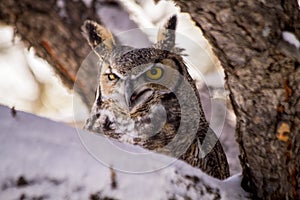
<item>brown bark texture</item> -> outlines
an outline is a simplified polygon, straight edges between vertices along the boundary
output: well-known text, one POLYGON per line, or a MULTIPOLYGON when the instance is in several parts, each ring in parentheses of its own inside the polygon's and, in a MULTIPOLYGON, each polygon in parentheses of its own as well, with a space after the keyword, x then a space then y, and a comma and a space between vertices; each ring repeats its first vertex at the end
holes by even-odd
POLYGON ((209 0, 195 1, 174 0, 183 12, 191 13, 192 18, 201 29, 213 48, 214 52, 219 59, 225 71, 226 77, 226 85, 230 92, 230 97, 237 117, 236 138, 240 146, 240 160, 243 170, 244 179, 242 187, 253 193, 255 198, 270 199, 300 199, 300 193, 300 69, 299 65, 300 59, 299 48, 283 40, 282 33, 287 30, 300 39, 300 17, 298 5, 296 0, 270 1, 272 0, 261 1, 209 0))
POLYGON ((109 27, 112 31, 137 27, 129 18, 128 14, 124 12, 117 2, 110 0, 98 0, 91 1, 91 5, 86 5, 80 0, 76 1, 60 0, 6 0, 0 2, 0 23, 14 26, 16 34, 25 42, 28 47, 34 47, 36 54, 40 57, 45 59, 54 69, 56 73, 62 81, 68 88, 72 89, 76 80, 76 89, 83 101, 88 107, 92 106, 97 83, 97 79, 96 75, 99 69, 93 64, 98 62, 85 63, 85 70, 81 72, 80 76, 76 76, 84 58, 92 51, 81 34, 80 27, 86 19, 91 19, 102 23, 100 17, 105 20, 104 25, 109 27), (119 20, 119 17, 122 27, 115 27, 113 20, 119 20), (118 13, 118 17, 111 17, 114 13, 118 13))

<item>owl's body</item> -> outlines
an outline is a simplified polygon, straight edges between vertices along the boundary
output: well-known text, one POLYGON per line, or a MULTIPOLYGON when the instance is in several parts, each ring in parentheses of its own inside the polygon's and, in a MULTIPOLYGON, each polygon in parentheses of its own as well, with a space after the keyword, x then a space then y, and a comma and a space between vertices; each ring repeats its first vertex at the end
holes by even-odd
POLYGON ((110 32, 94 22, 86 21, 83 27, 86 38, 99 57, 101 65, 99 81, 96 97, 90 116, 85 125, 86 129, 103 134, 121 141, 139 145, 151 150, 178 157, 192 165, 200 168, 205 172, 217 178, 223 179, 229 177, 229 169, 226 157, 221 145, 213 131, 209 127, 204 115, 196 86, 189 74, 181 56, 176 54, 175 39, 176 16, 173 16, 159 33, 158 41, 153 47, 138 49, 130 47, 116 45, 110 32))

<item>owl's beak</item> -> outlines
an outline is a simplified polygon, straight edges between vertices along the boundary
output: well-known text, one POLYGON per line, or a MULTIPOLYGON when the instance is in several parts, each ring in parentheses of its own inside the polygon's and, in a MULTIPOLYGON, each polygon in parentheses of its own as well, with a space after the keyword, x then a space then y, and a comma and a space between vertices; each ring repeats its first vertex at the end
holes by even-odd
POLYGON ((153 93, 153 90, 146 86, 136 87, 136 86, 134 87, 131 80, 127 80, 125 84, 125 100, 128 107, 131 110, 136 107, 140 105, 141 105, 148 100, 153 93))
POLYGON ((127 79, 125 82, 125 91, 124 89, 125 95, 125 101, 128 108, 130 108, 131 102, 130 104, 130 99, 133 92, 133 88, 131 80, 127 79))

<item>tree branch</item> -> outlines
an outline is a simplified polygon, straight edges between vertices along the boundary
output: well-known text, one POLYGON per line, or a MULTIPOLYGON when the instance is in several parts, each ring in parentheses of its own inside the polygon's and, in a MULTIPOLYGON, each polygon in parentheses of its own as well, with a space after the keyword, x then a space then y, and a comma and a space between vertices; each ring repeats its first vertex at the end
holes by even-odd
MULTIPOLYGON (((152 153, 152 159, 147 162, 143 159, 134 159, 134 166, 144 166, 155 169, 159 166, 168 166, 161 169, 145 173, 134 174, 113 169, 105 166, 111 166, 123 159, 118 154, 114 154, 114 149, 106 149, 107 146, 112 144, 138 155, 141 151, 140 147, 126 144, 122 144, 115 141, 93 133, 84 132, 80 133, 92 141, 96 141, 103 144, 97 149, 101 152, 110 152, 109 161, 105 160, 98 162, 83 148, 76 129, 63 124, 18 111, 11 111, 8 107, 0 106, 0 142, 0 152, 2 152, 0 170, 0 199, 22 199, 26 198, 35 199, 139 199, 223 199, 238 200, 247 198, 247 193, 240 188, 241 175, 222 181, 213 178, 179 160, 175 162, 172 158, 152 153)), ((121 166, 131 165, 132 160, 128 160, 121 166)), ((95 157, 96 152, 92 152, 95 157)))
POLYGON ((111 1, 92 1, 92 5, 87 5, 81 0, 77 1, 57 0, 42 1, 26 0, 19 1, 17 0, 8 0, 0 2, 0 22, 15 27, 16 33, 29 48, 34 47, 37 55, 49 62, 54 69, 56 73, 62 81, 68 88, 73 89, 74 83, 77 77, 77 89, 84 103, 90 108, 94 100, 94 92, 96 91, 97 77, 94 75, 98 73, 98 67, 92 61, 85 69, 79 77, 76 76, 83 60, 91 51, 81 34, 80 27, 86 19, 91 19, 101 23, 99 16, 103 15, 104 20, 104 25, 108 26, 114 33, 122 30, 110 19, 113 14, 115 19, 119 20, 124 29, 134 28, 137 26, 130 20, 128 15, 117 2, 111 1))

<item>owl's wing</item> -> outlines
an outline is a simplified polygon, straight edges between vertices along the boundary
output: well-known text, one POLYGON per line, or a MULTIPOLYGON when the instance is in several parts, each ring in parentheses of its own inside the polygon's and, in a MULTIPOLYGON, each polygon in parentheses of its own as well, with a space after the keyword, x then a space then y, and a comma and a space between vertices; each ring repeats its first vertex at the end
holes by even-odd
POLYGON ((230 175, 229 166, 226 155, 220 142, 215 134, 211 128, 209 128, 205 136, 200 134, 194 141, 186 153, 182 157, 183 161, 184 160, 193 166, 200 168, 204 172, 216 178, 221 179, 227 179, 230 175), (203 143, 205 137, 205 145, 203 143), (208 152, 207 154, 204 152, 208 152))
POLYGON ((214 144, 209 152, 204 158, 205 165, 203 166, 207 169, 205 171, 215 177, 217 177, 220 179, 225 179, 229 177, 230 176, 229 167, 229 166, 226 155, 220 142, 215 134, 212 129, 209 128, 209 130, 207 134, 211 136, 212 138, 212 143, 214 144), (214 141, 216 141, 217 140, 216 144, 214 141))

